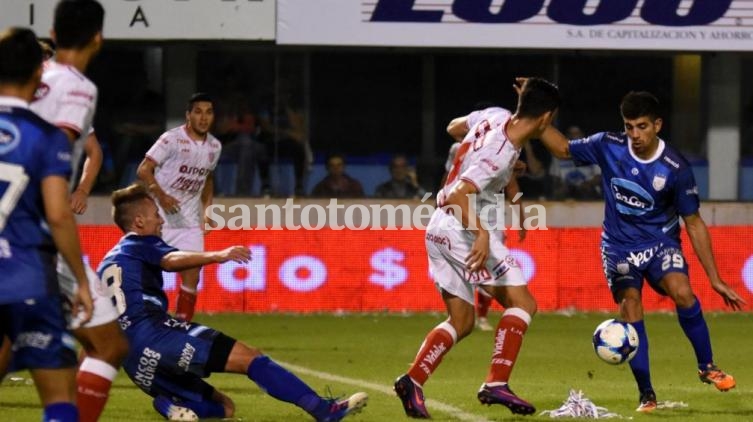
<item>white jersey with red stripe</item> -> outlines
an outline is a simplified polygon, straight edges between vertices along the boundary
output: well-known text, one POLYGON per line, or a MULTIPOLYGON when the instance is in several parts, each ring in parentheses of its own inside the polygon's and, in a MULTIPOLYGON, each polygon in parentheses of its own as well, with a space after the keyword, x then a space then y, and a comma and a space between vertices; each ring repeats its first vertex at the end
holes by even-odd
POLYGON ((477 191, 475 205, 477 214, 492 227, 497 223, 497 213, 488 208, 498 203, 495 195, 502 192, 511 179, 514 165, 521 151, 509 141, 505 128, 511 117, 511 113, 503 109, 498 109, 499 111, 491 115, 491 119, 481 118, 472 126, 459 146, 445 184, 440 190, 437 196, 437 206, 442 207, 453 188, 461 181, 474 185, 477 191), (487 212, 482 212, 483 208, 487 206, 487 212))
POLYGON ((96 108, 98 93, 97 86, 85 76, 72 66, 49 60, 44 63, 42 79, 41 83, 35 94, 31 107, 34 112, 55 126, 69 129, 79 135, 73 146, 73 156, 72 163, 74 170, 73 183, 74 182, 83 149, 83 142, 90 133, 96 108))
MULTIPOLYGON (((495 128, 500 126, 507 121, 511 115, 509 111, 500 107, 490 107, 488 108, 474 111, 466 116, 466 121, 467 129, 469 130, 483 120, 487 120, 492 128, 495 128)), ((460 144, 459 142, 454 142, 450 149, 445 165, 445 171, 449 172, 460 144)))
POLYGON ((197 141, 190 138, 184 125, 172 129, 164 133, 146 153, 146 157, 154 161, 157 165, 155 172, 155 180, 163 190, 178 201, 180 206, 180 212, 173 214, 167 214, 160 208, 160 212, 165 220, 165 226, 169 228, 190 228, 203 227, 203 220, 204 210, 201 203, 201 195, 208 176, 216 168, 221 152, 221 143, 213 135, 207 134, 205 141, 197 141))

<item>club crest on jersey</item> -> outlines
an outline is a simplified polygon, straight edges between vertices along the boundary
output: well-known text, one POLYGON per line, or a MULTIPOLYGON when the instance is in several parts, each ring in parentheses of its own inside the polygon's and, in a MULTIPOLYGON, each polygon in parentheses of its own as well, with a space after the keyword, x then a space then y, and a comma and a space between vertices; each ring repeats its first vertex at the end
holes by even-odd
POLYGON ((36 90, 32 101, 37 101, 47 96, 50 91, 50 86, 43 82, 41 82, 36 90))
POLYGON ((4 154, 16 148, 20 141, 20 133, 18 128, 12 123, 8 121, 4 120, 0 120, 0 154, 4 154))
POLYGON ((652 188, 653 186, 654 190, 658 191, 662 190, 665 186, 667 178, 666 175, 660 174, 654 176, 652 183, 652 188))

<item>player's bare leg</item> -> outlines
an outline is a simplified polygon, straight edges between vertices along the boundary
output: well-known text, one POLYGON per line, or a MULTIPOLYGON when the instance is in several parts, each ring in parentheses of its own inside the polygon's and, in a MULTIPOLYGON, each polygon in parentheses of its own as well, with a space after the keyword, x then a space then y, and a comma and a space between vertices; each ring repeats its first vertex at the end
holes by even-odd
POLYGON ((70 420, 78 420, 78 414, 74 406, 76 399, 76 383, 75 379, 76 375, 74 368, 63 368, 59 369, 35 369, 31 370, 31 375, 41 401, 42 405, 45 409, 45 415, 44 420, 48 420, 46 416, 48 408, 62 405, 66 405, 62 409, 59 407, 54 410, 57 415, 70 417, 70 420), (76 415, 69 415, 71 411, 76 415), (61 410, 63 415, 60 414, 61 410))
POLYGON ((489 322, 487 317, 493 298, 481 288, 477 288, 476 291, 476 326, 482 331, 493 331, 494 327, 489 322))
POLYGON ((81 327, 72 332, 83 346, 84 356, 81 362, 76 379, 78 387, 78 403, 82 422, 98 421, 107 401, 112 382, 115 377, 122 362, 128 352, 128 342, 116 320, 111 322, 92 327, 81 327))
POLYGON ((429 377, 440 364, 443 358, 457 342, 471 333, 474 327, 475 313, 474 306, 462 299, 443 290, 442 295, 449 317, 428 333, 407 373, 398 378, 394 384, 394 388, 403 405, 406 415, 415 418, 431 418, 425 406, 422 387, 429 377))
POLYGON ((478 393, 478 398, 484 405, 499 404, 506 406, 515 414, 531 414, 535 412, 535 407, 531 404, 515 395, 509 387, 508 382, 518 355, 522 345, 523 337, 537 309, 536 302, 527 287, 528 286, 481 286, 489 293, 506 309, 495 330, 494 343, 494 349, 488 374, 478 393))
POLYGON ((197 291, 200 275, 201 267, 180 272, 181 284, 177 299, 176 310, 176 317, 187 321, 191 321, 194 315, 197 296, 197 291))
POLYGON ((697 359, 699 379, 705 383, 712 384, 720 391, 725 392, 735 387, 736 383, 734 378, 717 367, 714 363, 709 331, 702 311, 700 302, 693 293, 688 277, 684 273, 675 272, 664 275, 660 283, 661 287, 665 290, 675 303, 679 323, 694 350, 697 359))

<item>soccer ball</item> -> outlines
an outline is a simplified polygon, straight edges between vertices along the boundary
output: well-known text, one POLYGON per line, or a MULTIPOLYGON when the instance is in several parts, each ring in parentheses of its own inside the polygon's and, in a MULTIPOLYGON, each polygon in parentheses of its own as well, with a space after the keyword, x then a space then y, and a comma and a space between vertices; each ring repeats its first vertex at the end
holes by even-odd
POLYGON ((608 363, 615 365, 630 361, 636 355, 639 345, 638 335, 635 329, 631 324, 613 319, 609 319, 601 323, 596 329, 592 338, 594 350, 599 358, 608 363))

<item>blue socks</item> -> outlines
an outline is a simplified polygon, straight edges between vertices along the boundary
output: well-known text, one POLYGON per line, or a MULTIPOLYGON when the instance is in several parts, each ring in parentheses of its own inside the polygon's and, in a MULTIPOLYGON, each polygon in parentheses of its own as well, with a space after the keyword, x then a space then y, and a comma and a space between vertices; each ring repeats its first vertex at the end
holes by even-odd
POLYGON ((279 400, 294 404, 311 414, 317 412, 326 401, 324 400, 306 384, 296 376, 279 365, 266 356, 262 355, 255 358, 249 366, 247 370, 248 377, 253 381, 263 390, 273 397, 279 400))
POLYGON ((645 328, 644 321, 641 320, 631 323, 637 332, 639 340, 639 348, 634 358, 629 363, 640 392, 644 392, 648 390, 653 390, 650 377, 648 345, 648 339, 645 328))
POLYGON ((60 402, 58 403, 54 403, 49 405, 44 408, 43 417, 43 422, 53 421, 56 422, 77 422, 79 419, 79 415, 77 407, 72 403, 60 402))
POLYGON ((176 404, 189 408, 195 412, 200 419, 209 418, 225 418, 225 411, 224 406, 220 402, 209 400, 200 402, 188 401, 182 401, 176 404))
POLYGON ((685 334, 689 340, 694 350, 697 360, 699 370, 705 370, 708 364, 713 363, 713 359, 709 331, 703 315, 700 303, 696 297, 694 304, 689 308, 676 307, 679 322, 685 334))

